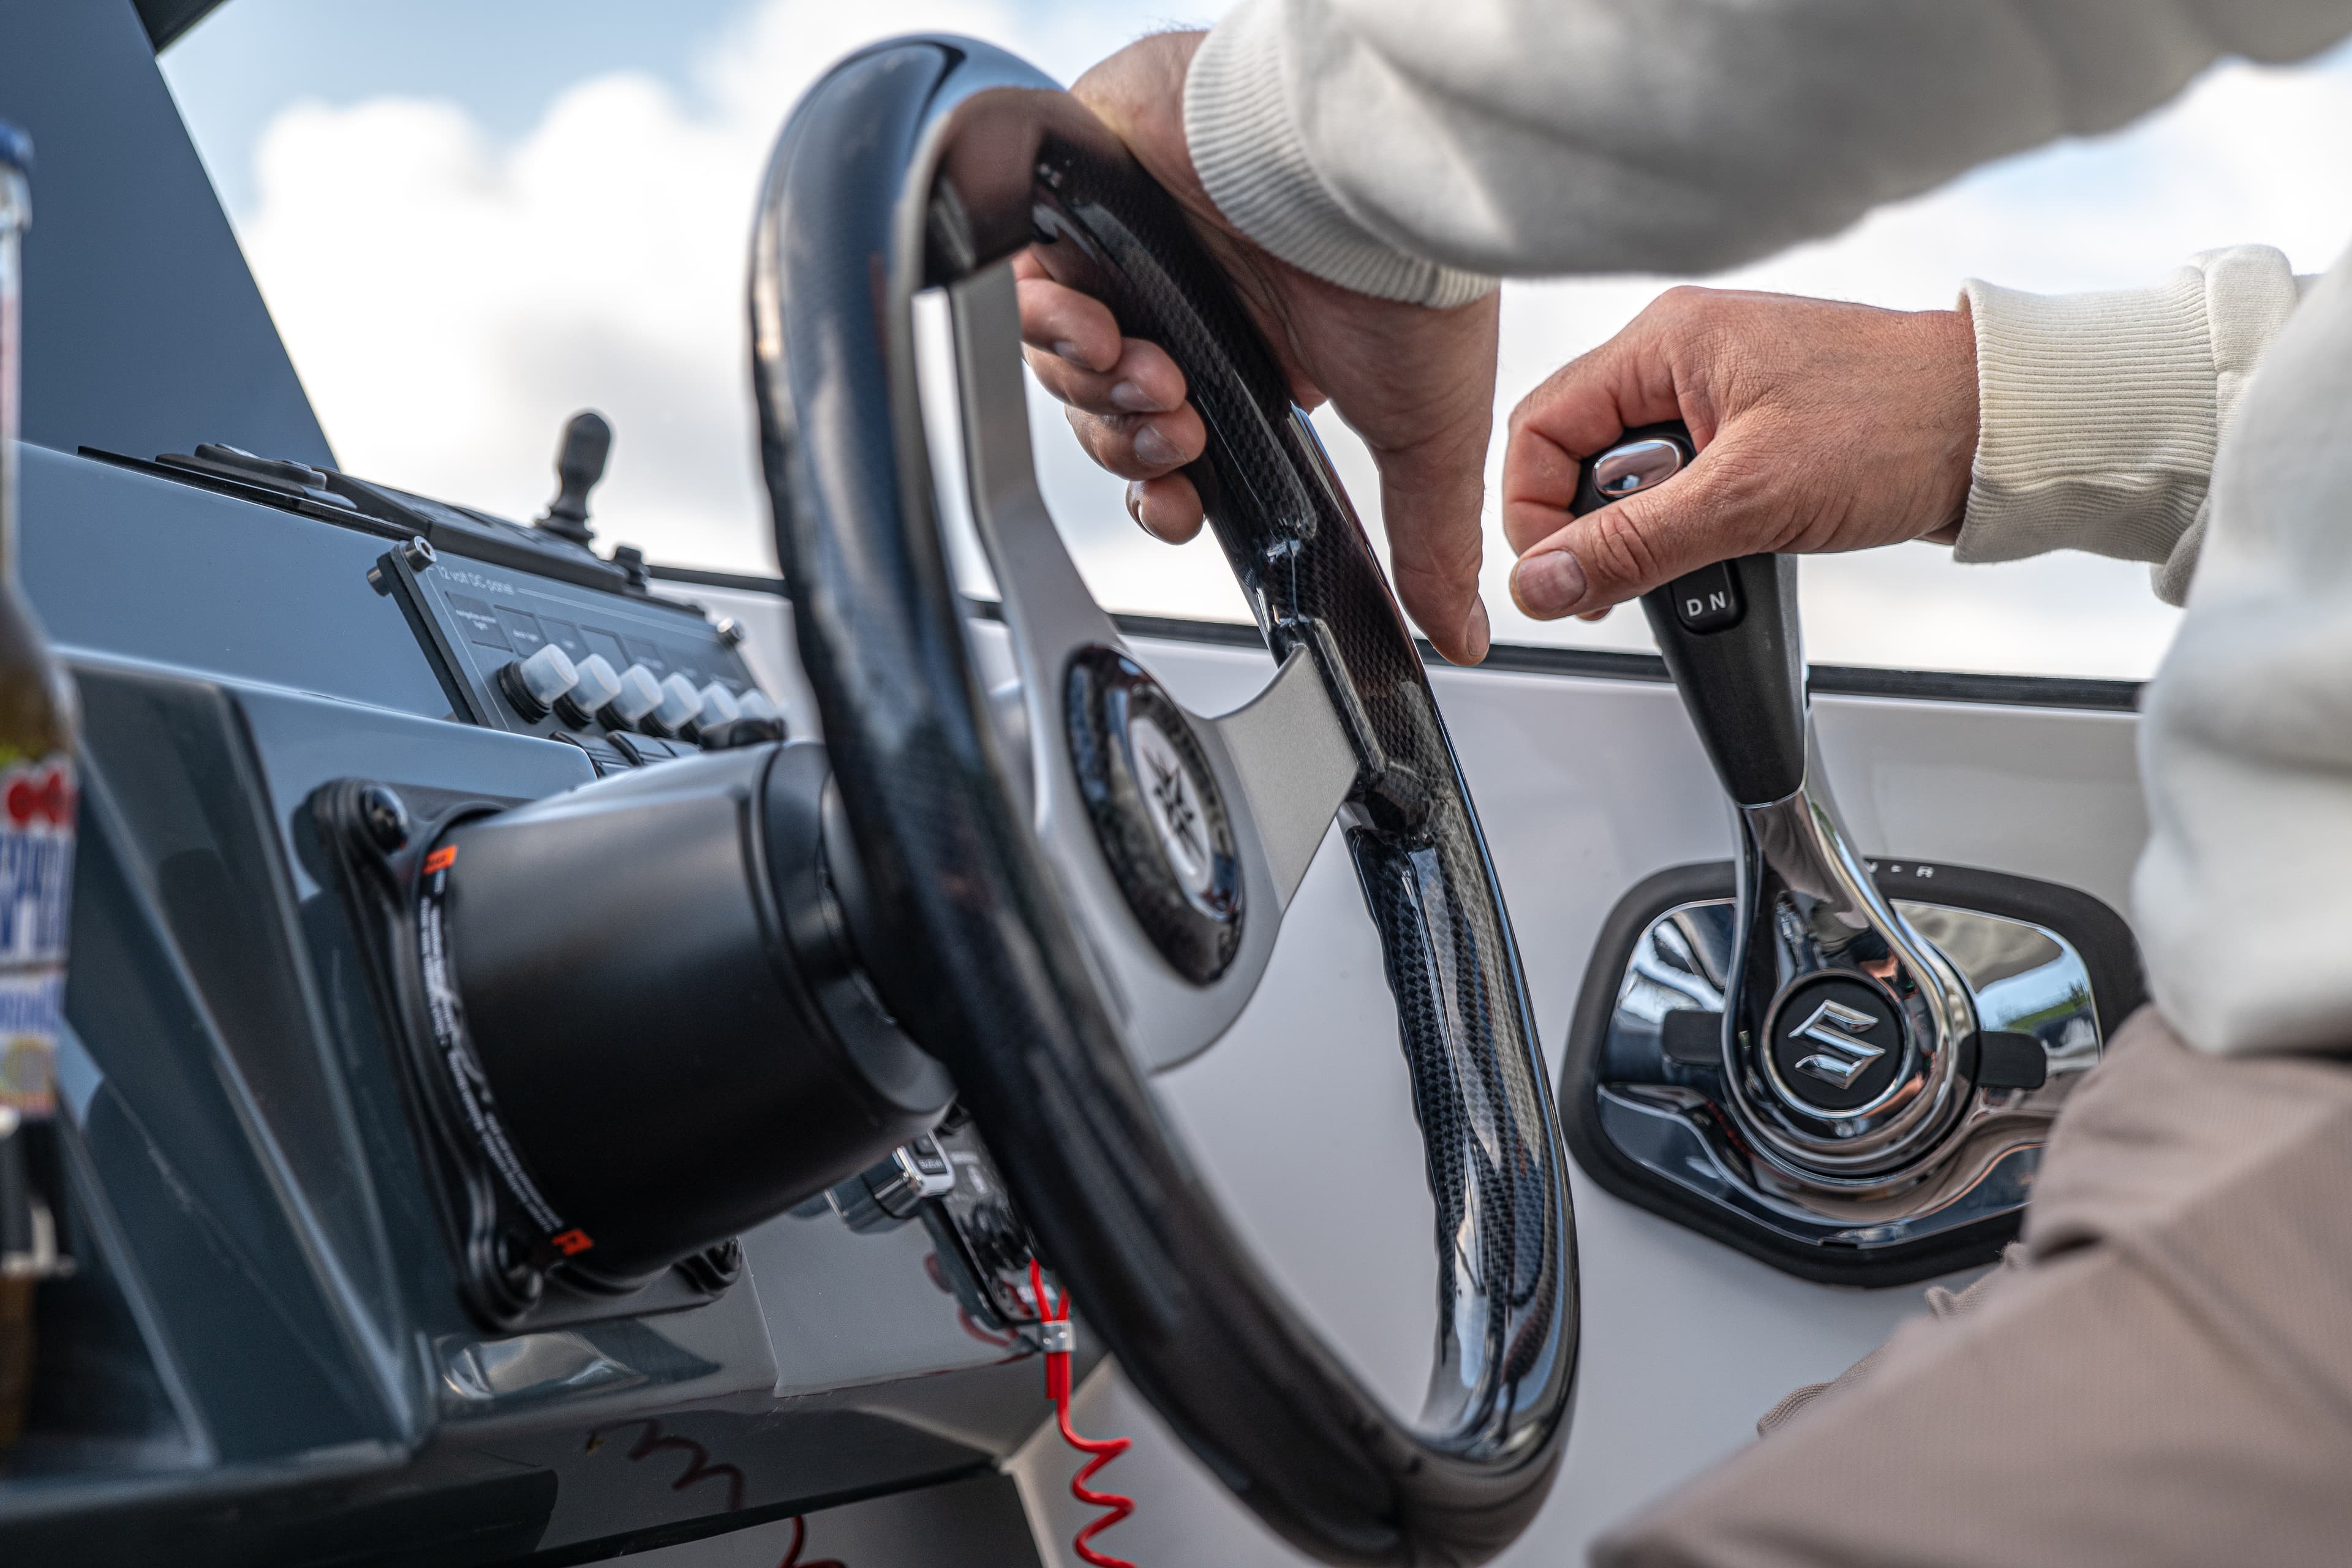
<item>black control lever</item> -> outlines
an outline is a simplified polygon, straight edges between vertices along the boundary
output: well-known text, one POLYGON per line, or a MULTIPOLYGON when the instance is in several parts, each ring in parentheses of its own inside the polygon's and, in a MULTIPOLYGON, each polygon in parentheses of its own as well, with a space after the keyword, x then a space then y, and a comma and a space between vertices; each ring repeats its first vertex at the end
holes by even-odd
POLYGON ((589 494, 604 477, 614 433, 607 420, 594 410, 583 410, 566 422, 556 462, 559 491, 535 526, 584 547, 593 538, 588 508, 589 494))
MULTIPOLYGON (((1793 558, 1759 553, 1706 566, 1643 596, 1644 611, 1698 736, 1731 801, 1739 837, 1736 954, 1724 981, 1721 1058, 1736 1110, 1761 1151, 1784 1174, 1822 1190, 1859 1197, 1911 1179, 1947 1150, 1976 1069, 1974 1005, 1952 965, 1892 910, 1853 849, 1813 757, 1793 558)), ((1572 510, 1578 516, 1667 484, 1701 458, 1686 427, 1677 422, 1632 429, 1584 465, 1572 510)))
MULTIPOLYGON (((1710 564, 1642 596, 1643 606, 1666 665, 1679 688, 1700 740, 1735 805, 1753 806, 1786 798, 1803 784, 1806 765, 1806 691, 1793 560, 1759 553, 1710 564)), ((1674 422, 1630 429, 1612 447, 1584 466, 1572 511, 1579 516, 1666 481, 1694 461, 1696 447, 1684 424, 1674 422)))

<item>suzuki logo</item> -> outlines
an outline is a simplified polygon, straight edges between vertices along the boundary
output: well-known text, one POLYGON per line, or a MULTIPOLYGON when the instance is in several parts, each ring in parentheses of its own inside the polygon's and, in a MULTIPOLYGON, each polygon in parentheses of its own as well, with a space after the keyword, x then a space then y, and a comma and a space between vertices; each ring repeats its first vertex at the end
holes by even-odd
POLYGON ((1793 1032, 1794 1037, 1810 1040, 1824 1048, 1797 1060, 1795 1068, 1839 1089, 1850 1088, 1857 1077, 1885 1051, 1862 1037, 1880 1023, 1873 1015, 1833 1000, 1825 1001, 1793 1032))

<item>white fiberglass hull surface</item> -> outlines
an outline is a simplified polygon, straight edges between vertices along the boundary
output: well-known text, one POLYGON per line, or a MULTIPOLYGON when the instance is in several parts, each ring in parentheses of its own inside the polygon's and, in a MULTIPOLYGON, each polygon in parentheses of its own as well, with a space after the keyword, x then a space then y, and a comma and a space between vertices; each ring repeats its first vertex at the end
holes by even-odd
MULTIPOLYGON (((1431 1205, 1379 946, 1335 828, 1292 904, 1262 988, 1222 1041, 1157 1079, 1167 1107, 1257 1256, 1366 1378, 1400 1409, 1420 1406, 1435 1321, 1431 1205)), ((1923 1307, 1919 1285, 1874 1292, 1807 1283, 1614 1198, 1573 1167, 1582 1293, 1581 1359, 1572 1440, 1550 1502, 1504 1564, 1575 1564, 1594 1534, 1754 1436, 1754 1421, 1792 1386, 1835 1375, 1923 1307)), ((1730 857, 1729 815, 1672 686, 1574 675, 1436 668, 1433 678, 1502 879, 1546 1047, 1556 1073, 1592 944, 1612 906, 1639 880, 1664 868, 1730 857)), ((1824 759, 1854 838, 1864 853, 1979 868, 2074 886, 2120 910, 2146 830, 2129 713, 1826 695, 1813 702, 1824 759)), ((1136 1498, 1137 1512, 1097 1544, 1148 1568, 1187 1562, 1273 1566, 1307 1561, 1271 1536, 1201 1468, 1110 1365, 1082 1388, 1075 1408, 1081 1431, 1137 1440, 1097 1484, 1136 1498)), ((1262 651, 1202 642, 1136 639, 1133 651, 1195 711, 1216 712, 1247 700, 1272 674, 1262 651)), ((697 587, 683 592, 746 623, 747 654, 803 734, 814 732, 813 708, 790 651, 790 609, 778 598, 697 587)), ((1066 1490, 1078 1461, 1047 1425, 1013 1463, 1045 1562, 1077 1568, 1070 1538, 1089 1517, 1066 1490)), ((980 626, 982 657, 1008 666, 999 629, 980 626)))
MULTIPOLYGON (((1373 1384, 1402 1409, 1419 1406, 1434 1322, 1431 1208, 1378 946, 1336 832, 1312 868, 1257 996, 1217 1047, 1158 1079, 1166 1102, 1260 1257, 1373 1384)), ((1580 1384, 1569 1454, 1549 1506, 1504 1564, 1575 1564, 1599 1531, 1754 1436, 1754 1421, 1791 1387, 1837 1374, 1922 1307, 1920 1286, 1870 1292, 1807 1283, 1622 1202, 1574 1170, 1583 1315, 1580 1384)), ((1433 670, 1432 676, 1495 856, 1555 1071, 1594 939, 1614 902, 1652 871, 1731 854, 1728 815, 1671 686, 1496 671, 1433 670)), ((1832 784, 1864 851, 2005 871, 2076 886, 2120 910, 2145 832, 2129 714, 1822 696, 1814 704, 1832 784)), ((1097 1544, 1142 1564, 1305 1563, 1233 1501, 1109 1367, 1078 1401, 1083 1432, 1133 1435, 1137 1447, 1096 1483, 1136 1497, 1138 1513, 1097 1544)), ((1193 644, 1149 641, 1136 649, 1179 697, 1205 710, 1237 702, 1265 678, 1262 653, 1193 644)), ((1076 1565, 1067 1542, 1085 1517, 1066 1490, 1074 1458, 1057 1439, 1033 1441, 1016 1468, 1050 1561, 1076 1565)))

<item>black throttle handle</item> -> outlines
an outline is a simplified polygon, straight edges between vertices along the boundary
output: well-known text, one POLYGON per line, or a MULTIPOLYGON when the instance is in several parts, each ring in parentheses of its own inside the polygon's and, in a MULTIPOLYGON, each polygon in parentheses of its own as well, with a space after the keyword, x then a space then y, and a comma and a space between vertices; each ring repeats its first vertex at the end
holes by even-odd
MULTIPOLYGON (((1806 764, 1806 689, 1793 557, 1758 553, 1705 566, 1643 596, 1643 607, 1704 747, 1735 805, 1758 805, 1785 798, 1803 784, 1806 764)), ((1583 464, 1571 512, 1580 516, 1668 481, 1696 458, 1696 444, 1679 421, 1633 428, 1583 464)))

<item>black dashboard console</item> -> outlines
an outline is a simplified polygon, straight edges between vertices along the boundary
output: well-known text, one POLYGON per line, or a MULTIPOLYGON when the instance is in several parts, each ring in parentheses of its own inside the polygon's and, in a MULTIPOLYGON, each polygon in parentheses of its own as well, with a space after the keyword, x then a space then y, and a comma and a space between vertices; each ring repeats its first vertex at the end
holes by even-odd
POLYGON ((326 469, 210 443, 148 461, 88 449, 84 456, 297 513, 392 542, 369 575, 370 584, 397 605, 416 635, 456 717, 476 724, 581 745, 600 774, 692 753, 706 725, 715 729, 741 718, 774 722, 779 711, 736 652, 741 633, 730 619, 711 620, 694 605, 653 595, 643 570, 600 557, 569 532, 526 525, 326 469))
MULTIPOLYGON (((28 1424, 0 1473, 0 1561, 270 1564, 580 1562, 992 1469, 1033 1428, 1040 1404, 1017 1291, 1028 1239, 973 1129, 951 1115, 945 1079, 859 988, 857 876, 829 806, 824 748, 780 742, 781 716, 721 621, 569 541, 303 465, 171 466, 25 448, 21 567, 26 591, 75 675, 87 713, 84 804, 60 1079, 70 1279, 44 1296, 28 1424), (442 985, 523 1173, 564 1226, 534 1226, 450 1077, 417 944, 429 910, 444 922, 442 985), (501 673, 574 637, 591 658, 659 689, 649 707, 515 704, 501 673), (925 1178, 906 1192, 877 1179, 946 1113, 925 1178), (712 1480, 682 1481, 667 1457, 691 1447, 712 1480), (852 1197, 879 1185, 892 1207, 878 1224, 852 1197), (704 710, 669 724, 688 681, 704 710)), ((699 588, 747 616, 789 616, 736 589, 699 588)))

